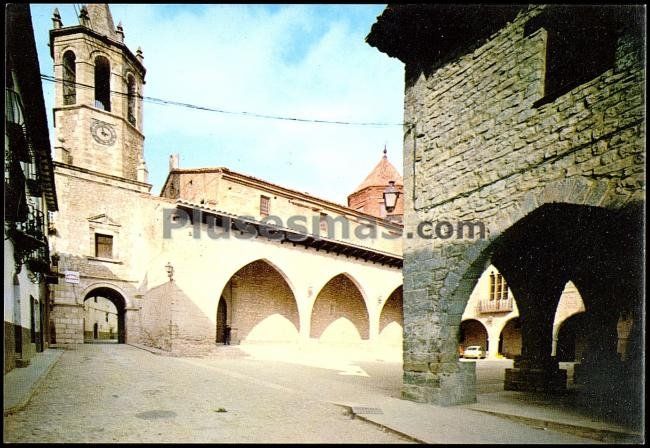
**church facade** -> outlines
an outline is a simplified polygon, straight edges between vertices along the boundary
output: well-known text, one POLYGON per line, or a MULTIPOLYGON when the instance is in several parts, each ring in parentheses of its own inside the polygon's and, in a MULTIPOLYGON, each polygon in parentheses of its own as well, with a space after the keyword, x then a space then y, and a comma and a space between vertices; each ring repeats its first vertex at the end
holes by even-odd
POLYGON ((177 158, 172 158, 169 174, 160 196, 152 195, 143 154, 144 148, 142 95, 146 72, 140 48, 134 53, 124 45, 122 24, 115 26, 108 6, 91 4, 81 9, 78 25, 64 26, 56 10, 49 41, 58 80, 55 98, 55 175, 60 209, 53 217, 50 251, 59 257, 59 283, 54 285, 51 340, 59 344, 84 343, 84 303, 99 296, 115 305, 118 342, 142 344, 181 354, 204 352, 225 341, 225 329, 229 326, 232 343, 271 341, 354 343, 401 348, 402 320, 401 223, 316 197, 224 168, 179 168, 177 158))

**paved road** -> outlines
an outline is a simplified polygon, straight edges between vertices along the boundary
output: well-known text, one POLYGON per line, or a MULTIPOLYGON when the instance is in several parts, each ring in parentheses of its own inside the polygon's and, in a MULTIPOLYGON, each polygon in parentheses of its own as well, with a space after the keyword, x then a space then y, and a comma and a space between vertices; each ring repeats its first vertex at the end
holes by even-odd
MULTIPOLYGON (((64 353, 28 406, 17 414, 6 417, 4 421, 4 442, 242 442, 404 443, 405 439, 358 420, 349 418, 341 408, 274 382, 219 367, 219 359, 211 358, 210 363, 200 359, 171 358, 155 355, 130 346, 89 344, 64 353)), ((254 368, 259 371, 263 365, 259 363, 254 368)))
POLYGON ((500 360, 490 360, 485 359, 481 360, 460 360, 463 362, 476 362, 477 393, 481 394, 502 391, 505 377, 505 368, 513 368, 513 361, 508 359, 500 360))
MULTIPOLYGON (((200 358, 175 358, 157 355, 127 345, 87 344, 65 352, 25 409, 4 419, 4 438, 6 442, 243 442, 402 443, 410 441, 390 432, 384 432, 372 424, 348 417, 344 409, 334 403, 370 408, 380 408, 392 423, 400 423, 410 435, 425 431, 420 439, 425 440, 432 435, 446 443, 503 441, 504 432, 509 440, 543 443, 584 443, 589 441, 550 431, 542 431, 495 417, 459 408, 435 408, 399 400, 403 365, 396 356, 379 356, 375 353, 317 346, 294 347, 265 345, 219 347, 211 356, 200 358), (468 434, 465 427, 468 420, 480 430, 475 434, 468 434)), ((477 365, 479 387, 492 388, 499 383, 505 363, 482 360, 477 365)))

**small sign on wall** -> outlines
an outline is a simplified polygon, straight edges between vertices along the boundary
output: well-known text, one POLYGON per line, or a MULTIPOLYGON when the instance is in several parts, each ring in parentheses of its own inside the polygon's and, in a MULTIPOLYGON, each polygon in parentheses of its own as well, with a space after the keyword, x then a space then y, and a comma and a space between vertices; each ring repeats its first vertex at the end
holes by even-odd
POLYGON ((64 272, 65 276, 65 281, 66 283, 70 283, 79 284, 80 282, 80 276, 78 271, 66 271, 64 272))

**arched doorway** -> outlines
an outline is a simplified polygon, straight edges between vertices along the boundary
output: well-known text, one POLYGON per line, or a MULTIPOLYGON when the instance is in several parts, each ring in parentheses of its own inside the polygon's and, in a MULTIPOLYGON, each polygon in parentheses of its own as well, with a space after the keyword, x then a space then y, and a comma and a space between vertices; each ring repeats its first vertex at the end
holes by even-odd
POLYGON ((585 318, 586 314, 582 312, 573 315, 564 320, 560 325, 558 332, 557 340, 556 357, 558 361, 565 362, 580 362, 586 348, 586 332, 588 323, 585 318))
POLYGON ((124 298, 120 293, 113 289, 108 287, 98 287, 88 292, 84 299, 84 338, 85 342, 94 342, 103 341, 110 342, 125 343, 127 338, 125 316, 126 302, 124 298))
POLYGON ((500 334, 498 350, 499 354, 509 359, 513 359, 517 356, 521 355, 522 342, 521 329, 521 324, 519 318, 515 317, 507 321, 500 334))
POLYGON ((311 321, 311 332, 310 337, 324 341, 341 343, 358 342, 369 338, 369 317, 363 297, 358 287, 346 274, 339 274, 328 281, 316 297, 312 310, 311 321))
POLYGON ((217 309, 216 324, 216 343, 225 343, 226 341, 227 310, 227 304, 225 298, 221 295, 218 305, 217 309))
POLYGON ((297 340, 299 333, 299 317, 297 304, 292 290, 283 273, 267 260, 258 260, 248 264, 237 271, 227 283, 222 292, 220 301, 217 307, 217 339, 225 340, 225 325, 229 323, 231 330, 231 343, 236 344, 243 342, 288 342, 297 340))
POLYGON ((486 327, 479 321, 474 319, 470 319, 461 322, 459 340, 459 354, 466 348, 470 346, 480 346, 486 353, 488 349, 488 333, 486 327))

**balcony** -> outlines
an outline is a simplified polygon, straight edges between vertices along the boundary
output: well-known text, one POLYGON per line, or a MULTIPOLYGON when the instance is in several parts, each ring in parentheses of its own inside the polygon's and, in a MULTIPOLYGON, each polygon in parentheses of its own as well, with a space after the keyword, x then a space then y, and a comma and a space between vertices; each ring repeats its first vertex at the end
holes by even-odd
POLYGON ((14 123, 20 126, 24 125, 24 108, 22 102, 21 97, 19 93, 9 88, 5 88, 5 102, 6 122, 10 123, 14 123))
POLYGON ((27 205, 27 216, 25 220, 21 222, 17 222, 9 229, 8 233, 16 245, 25 250, 33 250, 47 245, 47 240, 45 236, 44 216, 43 212, 35 208, 31 205, 27 205))
POLYGON ((33 251, 28 255, 24 261, 30 271, 34 273, 39 273, 46 274, 50 273, 50 269, 49 250, 47 245, 38 248, 33 251))
POLYGON ((512 297, 505 299, 490 300, 486 299, 481 299, 478 306, 478 312, 483 314, 494 313, 505 313, 513 311, 513 301, 512 297))

